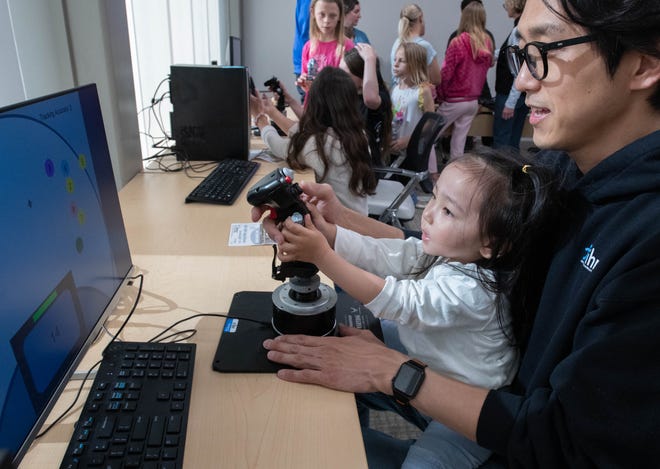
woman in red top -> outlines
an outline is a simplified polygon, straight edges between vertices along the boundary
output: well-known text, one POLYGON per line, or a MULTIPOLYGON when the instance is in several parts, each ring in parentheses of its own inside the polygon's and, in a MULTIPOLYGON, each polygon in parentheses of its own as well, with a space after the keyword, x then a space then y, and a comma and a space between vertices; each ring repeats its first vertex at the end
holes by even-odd
MULTIPOLYGON (((442 81, 436 88, 439 105, 438 112, 446 119, 445 128, 453 123, 454 127, 452 132, 450 148, 450 155, 452 159, 463 154, 467 135, 473 119, 478 110, 478 99, 486 79, 488 68, 493 65, 493 44, 486 30, 486 12, 481 2, 472 2, 463 9, 456 37, 449 44, 442 67, 442 81)), ((430 173, 437 173, 437 162, 434 154, 429 163, 430 173)))

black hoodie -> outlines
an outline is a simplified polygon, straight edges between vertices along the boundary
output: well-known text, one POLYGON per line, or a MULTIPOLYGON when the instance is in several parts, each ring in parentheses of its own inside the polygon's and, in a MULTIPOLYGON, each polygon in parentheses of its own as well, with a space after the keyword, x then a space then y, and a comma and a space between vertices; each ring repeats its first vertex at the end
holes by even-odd
MULTIPOLYGON (((558 229, 558 241, 553 252, 531 335, 516 380, 509 388, 490 391, 482 409, 477 431, 478 443, 503 457, 502 462, 510 467, 647 467, 660 465, 660 288, 660 131, 656 131, 612 154, 583 176, 566 155, 552 154, 556 161, 564 163, 570 208, 558 229)), ((539 252, 549 247, 538 245, 539 252)))

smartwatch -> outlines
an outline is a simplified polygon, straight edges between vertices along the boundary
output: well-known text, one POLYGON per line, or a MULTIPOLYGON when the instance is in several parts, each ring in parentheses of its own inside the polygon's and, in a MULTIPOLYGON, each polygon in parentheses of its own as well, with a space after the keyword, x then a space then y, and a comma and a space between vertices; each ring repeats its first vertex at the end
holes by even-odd
POLYGON ((412 359, 403 363, 392 380, 393 396, 399 404, 408 405, 410 400, 416 396, 425 378, 425 369, 428 365, 416 359, 412 359))

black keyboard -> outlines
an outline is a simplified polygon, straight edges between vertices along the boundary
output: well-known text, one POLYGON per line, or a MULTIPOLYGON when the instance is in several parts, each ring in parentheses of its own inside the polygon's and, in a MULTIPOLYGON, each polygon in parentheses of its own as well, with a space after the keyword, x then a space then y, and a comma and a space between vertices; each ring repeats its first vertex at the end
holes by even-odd
POLYGON ((116 342, 109 345, 104 352, 102 361, 60 467, 68 469, 93 467, 106 468, 176 469, 182 467, 193 374, 196 344, 167 344, 132 342, 116 342))
POLYGON ((231 205, 255 173, 261 163, 254 161, 231 159, 220 160, 217 167, 208 175, 204 179, 186 198, 186 203, 193 202, 201 202, 231 205))

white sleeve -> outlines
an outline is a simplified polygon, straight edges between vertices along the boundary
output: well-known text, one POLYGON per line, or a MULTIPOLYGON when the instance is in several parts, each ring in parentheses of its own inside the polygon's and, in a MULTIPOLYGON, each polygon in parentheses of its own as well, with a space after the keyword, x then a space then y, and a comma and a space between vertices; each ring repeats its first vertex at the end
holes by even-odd
POLYGON ((495 302, 495 294, 487 290, 474 275, 474 265, 458 265, 442 262, 435 265, 423 279, 399 280, 388 276, 383 290, 369 303, 364 305, 380 318, 393 320, 417 330, 461 327, 477 324, 492 315, 495 302))
POLYGON ((349 262, 358 267, 381 277, 391 276, 398 277, 406 277, 419 269, 419 262, 423 254, 420 240, 411 237, 405 240, 397 239, 377 239, 359 234, 341 227, 337 226, 334 250, 349 262))
MULTIPOLYGON (((275 128, 270 125, 266 125, 261 131, 262 140, 274 156, 281 159, 286 159, 290 140, 289 138, 280 136, 275 128)), ((289 136, 296 132, 298 128, 295 123, 289 130, 289 136)))

